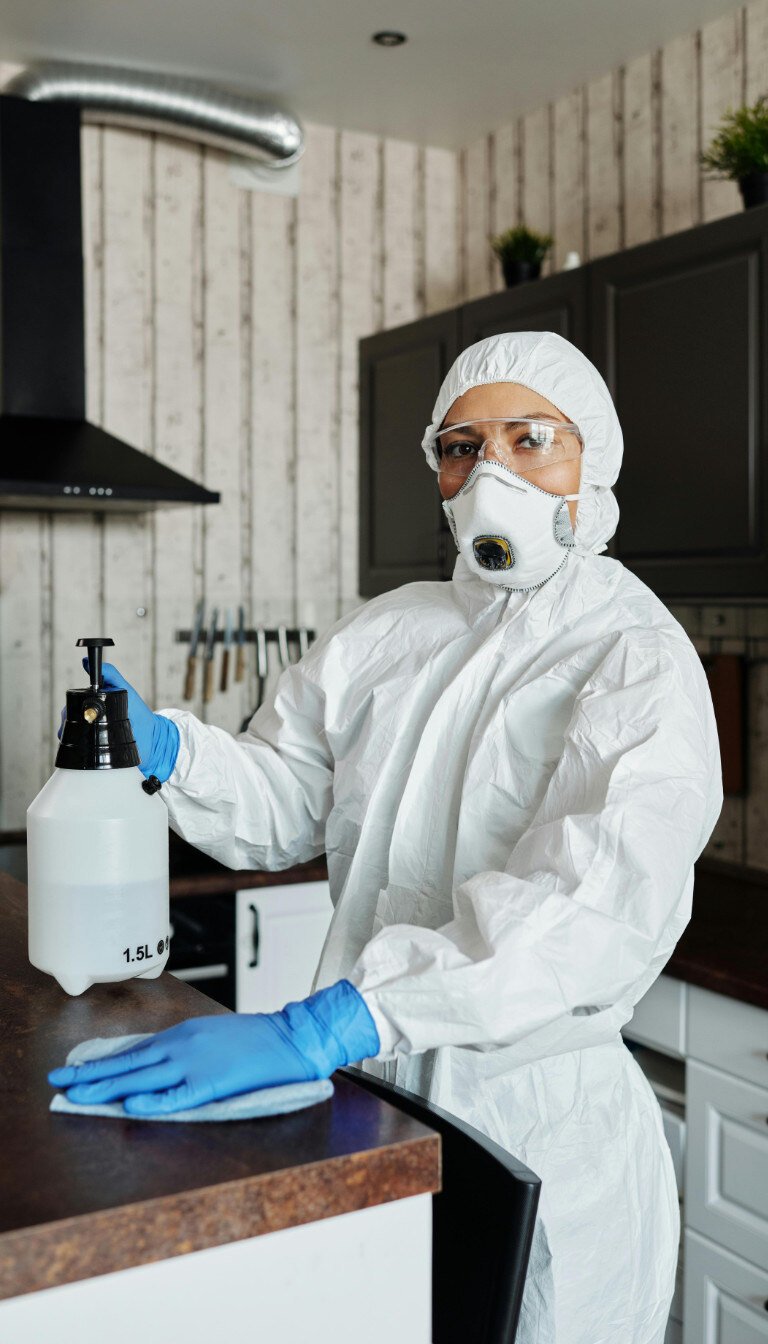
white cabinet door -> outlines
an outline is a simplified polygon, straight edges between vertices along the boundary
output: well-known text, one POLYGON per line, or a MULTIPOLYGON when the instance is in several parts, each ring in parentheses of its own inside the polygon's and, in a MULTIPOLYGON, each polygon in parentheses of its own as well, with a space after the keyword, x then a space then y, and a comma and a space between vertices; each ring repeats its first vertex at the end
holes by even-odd
POLYGON ((691 1060, 687 1068, 685 1207, 686 1225, 755 1264, 768 1266, 768 1091, 691 1060))
POLYGON ((269 1012, 281 1009, 287 1001, 303 999, 309 993, 333 912, 328 883, 320 881, 241 890, 236 896, 236 1007, 239 1012, 269 1012))
POLYGON ((681 981, 662 973, 635 1007, 633 1016, 622 1029, 623 1036, 677 1057, 683 1057, 686 1052, 686 992, 689 987, 681 981))
POLYGON ((685 1286, 683 1344, 768 1344, 768 1272, 751 1265, 692 1231, 685 1231, 685 1286))
POLYGON ((688 1055, 757 1085, 768 1088, 768 1011, 721 994, 711 992, 695 986, 689 986, 688 1009, 688 1055))

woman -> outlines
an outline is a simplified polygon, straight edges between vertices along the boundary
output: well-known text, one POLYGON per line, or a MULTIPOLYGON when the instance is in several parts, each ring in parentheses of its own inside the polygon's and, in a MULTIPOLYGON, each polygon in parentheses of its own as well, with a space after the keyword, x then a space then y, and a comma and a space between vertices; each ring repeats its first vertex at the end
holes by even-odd
POLYGON ((612 492, 623 452, 620 427, 604 380, 575 346, 551 332, 496 335, 463 351, 444 380, 423 441, 459 550, 451 583, 414 583, 380 596, 341 620, 282 676, 275 695, 237 739, 174 709, 154 716, 131 689, 131 714, 145 772, 162 778, 172 826, 186 839, 232 867, 281 868, 326 851, 335 910, 311 999, 276 1014, 185 1023, 155 1037, 143 1051, 50 1075, 80 1102, 126 1097, 126 1110, 147 1115, 262 1085, 324 1074, 350 1060, 432 1100, 482 1130, 530 1166, 543 1182, 518 1336, 526 1344, 661 1344, 673 1289, 680 1227, 676 1185, 656 1098, 618 1033, 667 961, 691 914, 693 864, 708 840, 723 804, 718 745, 707 680, 687 635, 656 597, 605 550, 619 513, 612 492))

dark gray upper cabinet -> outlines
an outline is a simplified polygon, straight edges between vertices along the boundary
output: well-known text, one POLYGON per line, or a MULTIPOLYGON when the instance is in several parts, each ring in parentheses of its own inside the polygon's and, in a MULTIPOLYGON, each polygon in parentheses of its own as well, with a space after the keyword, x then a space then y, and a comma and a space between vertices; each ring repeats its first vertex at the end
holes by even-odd
POLYGON ((556 332, 584 350, 587 332, 586 311, 586 268, 581 267, 576 270, 559 273, 553 276, 520 285, 470 302, 459 309, 459 332, 461 349, 487 337, 503 332, 529 330, 556 332))
POLYGON ((591 326, 588 352, 610 385, 624 432, 624 459, 615 491, 622 512, 612 553, 665 598, 764 597, 768 588, 768 473, 765 468, 768 427, 766 416, 766 250, 768 246, 768 207, 757 208, 604 258, 589 265, 591 326))
POLYGON ((415 578, 448 577, 456 554, 440 508, 434 475, 425 470, 418 445, 442 378, 458 350, 499 331, 553 329, 583 349, 603 373, 616 403, 625 438, 624 462, 615 488, 621 512, 618 530, 608 549, 664 599, 764 598, 768 592, 768 255, 768 205, 604 257, 578 269, 514 287, 361 342, 361 593, 369 596, 415 578))
POLYGON ((441 579, 447 560, 447 546, 453 544, 442 509, 436 474, 428 468, 420 444, 440 386, 458 351, 458 320, 456 310, 448 311, 360 340, 360 594, 371 597, 409 581, 441 579))

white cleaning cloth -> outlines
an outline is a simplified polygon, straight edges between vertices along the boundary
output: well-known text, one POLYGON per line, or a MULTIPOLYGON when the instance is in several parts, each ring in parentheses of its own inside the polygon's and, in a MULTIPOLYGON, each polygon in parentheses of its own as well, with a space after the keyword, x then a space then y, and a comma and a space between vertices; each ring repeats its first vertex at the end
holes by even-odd
MULTIPOLYGON (((240 1120, 286 1113, 305 1108, 333 1096, 334 1087, 330 1080, 321 1080, 293 1083, 261 1089, 169 1114, 146 1116, 126 1115, 122 1101, 87 1106, 69 1101, 63 1093, 56 1093, 50 1105, 50 1111, 128 1118, 135 1120, 200 1122, 240 1120)), ((91 1059, 119 1053, 139 1043, 153 1033, 145 1033, 111 1038, 93 1038, 77 1045, 67 1054, 66 1065, 83 1063, 91 1059)))

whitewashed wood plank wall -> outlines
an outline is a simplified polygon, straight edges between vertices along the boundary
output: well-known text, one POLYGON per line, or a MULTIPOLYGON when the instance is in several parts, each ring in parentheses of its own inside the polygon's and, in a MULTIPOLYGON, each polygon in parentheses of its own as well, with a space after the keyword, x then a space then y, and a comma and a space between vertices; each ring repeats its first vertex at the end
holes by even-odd
MULTIPOLYGON (((461 296, 457 154, 310 124, 298 199, 247 191, 231 184, 226 158, 214 151, 162 136, 91 127, 83 131, 83 186, 86 281, 88 413, 95 422, 223 494, 220 507, 171 509, 138 516, 0 513, 0 827, 21 827, 27 805, 50 771, 63 691, 81 680, 75 638, 94 629, 113 635, 116 663, 155 705, 181 704, 186 649, 173 641, 173 632, 188 625, 199 596, 223 609, 242 601, 253 623, 305 623, 320 631, 361 601, 357 586, 357 357, 359 337, 454 304, 461 296)), ((247 681, 203 706, 199 693, 191 708, 233 731, 254 702, 253 657, 247 681)))
MULTIPOLYGON (((169 138, 88 127, 83 133, 89 413, 94 420, 223 494, 220 508, 170 510, 132 519, 0 514, 0 826, 21 826, 27 803, 49 771, 62 689, 78 677, 73 638, 93 626, 120 640, 116 660, 157 705, 180 703, 185 651, 171 640, 202 594, 222 607, 244 601, 253 622, 300 621, 321 629, 361 601, 357 589, 357 342, 360 337, 503 287, 487 236, 521 220, 555 234, 555 247, 544 273, 559 269, 571 248, 587 259, 741 209, 735 185, 705 181, 696 159, 725 107, 768 89, 768 0, 757 0, 482 136, 459 153, 310 125, 299 199, 245 192, 231 185, 223 156, 169 138)), ((748 799, 728 801, 709 851, 768 867, 768 668, 751 670, 751 789, 748 799)), ((727 626, 738 638, 768 630, 768 612, 689 607, 677 613, 694 639, 727 626)), ((253 666, 242 694, 220 695, 195 711, 232 730, 252 703, 253 666)))

